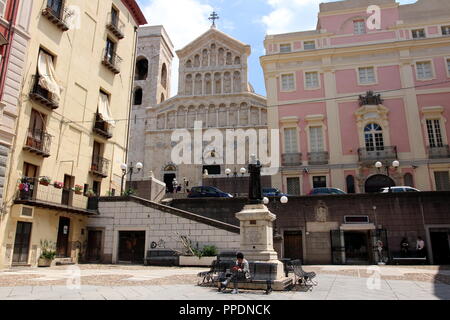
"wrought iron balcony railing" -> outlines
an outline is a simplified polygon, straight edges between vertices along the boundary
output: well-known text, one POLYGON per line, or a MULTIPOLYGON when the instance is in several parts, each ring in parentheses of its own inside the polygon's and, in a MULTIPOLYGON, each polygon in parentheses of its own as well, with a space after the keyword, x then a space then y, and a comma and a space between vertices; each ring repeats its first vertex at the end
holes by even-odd
POLYGON ((108 176, 108 170, 110 161, 102 157, 98 156, 94 156, 92 161, 91 168, 90 172, 96 176, 103 178, 109 177, 108 176))
POLYGON ((59 102, 53 97, 52 93, 47 90, 39 85, 39 81, 41 77, 40 75, 34 75, 32 78, 32 83, 33 83, 30 94, 30 99, 39 103, 53 110, 53 109, 57 109, 59 106, 59 102))
POLYGON ((120 72, 120 68, 122 60, 115 52, 110 52, 112 51, 105 48, 103 52, 102 63, 105 66, 111 71, 115 74, 119 74, 120 72))
POLYGON ((107 29, 119 39, 123 39, 125 36, 123 31, 125 26, 124 24, 120 22, 118 15, 114 15, 110 13, 109 12, 108 18, 108 22, 106 26, 107 29))
POLYGON ((396 160, 398 159, 397 148, 396 146, 383 146, 385 147, 369 148, 359 148, 358 150, 359 162, 367 164, 373 164, 377 161, 383 161, 396 160))
POLYGON ((36 153, 36 154, 45 158, 50 157, 50 149, 52 136, 43 130, 39 129, 29 129, 26 139, 25 145, 23 149, 32 153, 36 153))
POLYGON ((325 165, 329 163, 329 153, 324 151, 322 152, 312 152, 308 153, 308 164, 311 165, 325 165))
POLYGON ((282 166, 298 166, 302 165, 302 154, 300 153, 290 153, 286 154, 283 154, 282 157, 282 166))
POLYGON ((105 138, 106 139, 111 139, 113 135, 112 134, 112 130, 111 126, 108 122, 103 120, 100 115, 100 114, 97 113, 96 115, 96 119, 93 130, 95 133, 105 138))
POLYGON ((63 0, 49 0, 47 3, 47 7, 42 11, 42 15, 44 16, 62 31, 64 32, 70 30, 66 20, 69 16, 73 14, 63 7, 63 0))
POLYGON ((428 147, 428 154, 430 159, 439 159, 450 158, 450 149, 449 145, 444 145, 441 147, 428 147))

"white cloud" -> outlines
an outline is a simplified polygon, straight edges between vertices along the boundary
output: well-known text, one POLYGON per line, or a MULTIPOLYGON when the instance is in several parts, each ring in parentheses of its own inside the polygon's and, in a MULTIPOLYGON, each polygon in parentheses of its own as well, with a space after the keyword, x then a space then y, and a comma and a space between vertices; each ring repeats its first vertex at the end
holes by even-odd
MULTIPOLYGON (((163 25, 172 41, 176 50, 180 49, 208 30, 210 26, 208 18, 213 9, 210 5, 206 4, 204 0, 150 0, 148 4, 143 6, 143 11, 150 25, 163 25)), ((172 66, 172 96, 177 93, 178 85, 178 70, 179 62, 177 57, 175 57, 172 66)))
POLYGON ((262 17, 261 22, 265 25, 267 34, 272 34, 292 32, 315 28, 313 26, 317 18, 318 6, 319 3, 324 2, 324 0, 266 0, 267 2, 273 9, 268 15, 262 17))

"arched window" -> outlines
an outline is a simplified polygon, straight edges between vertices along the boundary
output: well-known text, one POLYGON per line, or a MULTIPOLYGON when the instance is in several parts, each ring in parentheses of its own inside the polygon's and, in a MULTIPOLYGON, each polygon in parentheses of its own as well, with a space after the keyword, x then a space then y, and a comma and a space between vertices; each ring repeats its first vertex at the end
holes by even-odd
POLYGON ((200 57, 199 55, 195 55, 194 60, 194 67, 200 67, 200 57))
POLYGON ((239 71, 235 71, 233 77, 233 92, 237 93, 241 92, 241 75, 239 71))
POLYGON ((232 54, 231 52, 227 52, 226 57, 226 65, 232 65, 232 54))
POLYGON ((180 128, 185 128, 186 126, 186 110, 183 105, 178 108, 177 117, 178 117, 177 122, 177 127, 180 128))
POLYGON ((414 182, 413 175, 410 173, 406 173, 404 176, 404 184, 405 186, 414 187, 414 182))
POLYGON ((205 76, 205 87, 204 85, 205 94, 212 94, 212 83, 211 74, 209 73, 208 72, 205 76))
POLYGON ((135 80, 146 80, 148 75, 148 61, 146 58, 142 57, 141 57, 139 58, 138 58, 136 63, 135 80))
POLYGON ((189 74, 186 76, 185 85, 185 94, 188 95, 192 95, 193 91, 193 79, 191 74, 189 74))
POLYGON ((202 75, 200 74, 196 74, 195 78, 194 91, 194 95, 202 95, 202 75))
POLYGON ((381 126, 375 123, 370 123, 372 124, 367 125, 364 130, 365 139, 365 143, 367 151, 375 151, 384 150, 384 146, 383 131, 381 126))
POLYGON ((206 49, 205 48, 202 52, 202 66, 206 67, 207 66, 209 65, 209 61, 208 50, 206 49))
POLYGON ((223 48, 219 48, 218 53, 218 64, 220 65, 224 65, 225 63, 225 59, 224 54, 225 56, 225 50, 223 48))
POLYGON ((167 88, 167 68, 165 62, 162 67, 161 76, 161 84, 166 90, 167 88))
POLYGON ((231 80, 231 74, 229 72, 225 72, 224 75, 224 93, 231 93, 232 90, 231 85, 232 87, 231 80))
POLYGON ((163 93, 161 95, 160 103, 163 103, 165 101, 165 97, 163 93))
POLYGON ((355 181, 354 176, 350 175, 349 175, 346 177, 346 181, 347 193, 352 194, 356 193, 355 192, 355 181))
POLYGON ((234 64, 236 65, 240 65, 241 63, 240 57, 238 56, 236 56, 234 60, 234 64))
POLYGON ((142 104, 143 94, 143 90, 141 88, 137 88, 136 90, 135 88, 134 97, 134 105, 140 105, 142 104))
POLYGON ((214 78, 214 93, 217 94, 221 94, 222 92, 222 83, 221 74, 219 73, 215 73, 214 78))
POLYGON ((192 68, 192 61, 190 60, 189 59, 186 63, 186 68, 192 68))

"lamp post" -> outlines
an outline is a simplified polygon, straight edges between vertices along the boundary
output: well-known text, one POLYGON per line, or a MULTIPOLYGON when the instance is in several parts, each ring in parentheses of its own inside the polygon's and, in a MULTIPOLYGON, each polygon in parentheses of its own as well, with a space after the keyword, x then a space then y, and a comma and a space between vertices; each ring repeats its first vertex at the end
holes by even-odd
POLYGON ((123 189, 124 179, 127 174, 131 175, 130 176, 129 180, 131 185, 132 176, 134 172, 135 174, 135 168, 137 171, 136 173, 139 173, 143 168, 143 164, 140 162, 138 162, 134 168, 133 163, 130 164, 130 166, 124 163, 121 164, 122 175, 121 184, 121 195, 123 195, 123 189))
MULTIPOLYGON (((386 166, 386 173, 389 178, 390 176, 390 169, 392 166, 395 170, 396 169, 400 166, 400 162, 398 160, 394 160, 390 166, 386 166)), ((375 164, 375 167, 380 171, 383 166, 383 163, 381 161, 377 161, 375 164)), ((391 192, 391 186, 389 186, 389 192, 391 192)))
MULTIPOLYGON (((238 195, 237 190, 237 179, 238 173, 236 169, 235 167, 233 175, 234 179, 234 193, 236 197, 238 195)), ((247 173, 247 168, 246 170, 243 166, 239 171, 241 174, 243 178, 246 173, 247 173)), ((226 176, 227 174, 227 178, 229 178, 232 171, 232 170, 228 168, 225 171, 226 176)))

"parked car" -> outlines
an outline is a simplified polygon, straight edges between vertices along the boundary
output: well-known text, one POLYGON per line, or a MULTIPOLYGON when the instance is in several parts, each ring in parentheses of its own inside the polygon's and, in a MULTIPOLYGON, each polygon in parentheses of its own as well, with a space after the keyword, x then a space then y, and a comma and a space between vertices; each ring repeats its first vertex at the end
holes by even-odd
POLYGON ((394 193, 403 192, 419 192, 421 191, 417 189, 412 187, 406 186, 397 186, 395 187, 386 187, 381 189, 381 193, 385 193, 396 192, 394 193))
POLYGON ((275 188, 263 188, 262 191, 264 197, 278 197, 289 196, 286 194, 282 193, 279 189, 275 188))
POLYGON ((310 195, 330 195, 343 194, 347 194, 347 193, 339 189, 335 188, 314 188, 307 194, 310 195))
POLYGON ((200 187, 193 187, 188 195, 188 198, 203 198, 207 197, 218 198, 233 198, 232 194, 226 193, 214 187, 202 186, 200 187))

